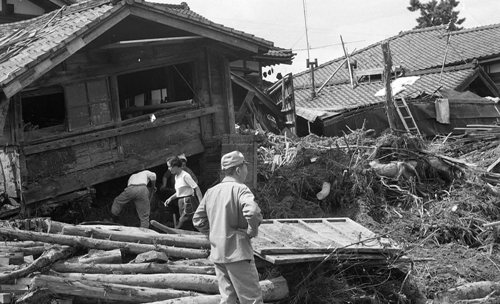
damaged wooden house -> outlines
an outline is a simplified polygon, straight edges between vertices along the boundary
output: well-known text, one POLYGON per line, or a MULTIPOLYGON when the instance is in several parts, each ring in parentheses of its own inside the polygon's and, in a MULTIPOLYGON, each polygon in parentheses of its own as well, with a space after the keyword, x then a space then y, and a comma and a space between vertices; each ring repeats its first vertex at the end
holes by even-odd
MULTIPOLYGON (((402 32, 396 36, 356 51, 351 55, 322 64, 313 70, 315 83, 311 82, 311 70, 294 75, 294 82, 298 135, 305 135, 311 133, 328 136, 336 136, 353 129, 363 127, 380 131, 389 128, 384 108, 385 95, 383 75, 384 69, 383 43, 388 41, 392 62, 392 88, 394 100, 400 104, 401 117, 409 117, 404 108, 409 109, 420 132, 424 135, 446 134, 469 124, 496 124, 500 119, 500 110, 497 105, 500 94, 500 24, 448 32, 445 26, 441 26, 402 32)), ((398 130, 405 130, 400 117, 397 121, 398 130)))
MULTIPOLYGON (((24 204, 69 198, 97 184, 125 176, 143 169, 164 165, 166 157, 182 153, 197 161, 192 163, 208 184, 217 178, 221 151, 248 145, 248 157, 253 158, 254 143, 232 143, 235 132, 235 110, 241 107, 244 99, 233 96, 258 89, 262 66, 292 61, 292 51, 276 48, 272 42, 210 21, 192 11, 186 3, 178 5, 150 3, 139 0, 93 0, 67 5, 67 1, 23 1, 32 4, 59 4, 57 9, 34 18, 0 25, 0 119, 2 130, 0 158, 2 174, 2 192, 24 204), (233 93, 232 79, 237 78, 244 88, 233 93)), ((281 112, 277 111, 275 121, 282 122, 281 112)))

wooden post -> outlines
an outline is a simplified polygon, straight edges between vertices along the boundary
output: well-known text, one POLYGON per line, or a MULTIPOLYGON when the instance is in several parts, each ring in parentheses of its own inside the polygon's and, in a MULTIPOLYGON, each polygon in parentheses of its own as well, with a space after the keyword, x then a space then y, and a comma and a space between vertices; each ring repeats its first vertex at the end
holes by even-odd
POLYGON ((384 75, 386 94, 386 101, 385 106, 387 118, 391 131, 395 131, 395 107, 394 103, 392 99, 391 78, 392 64, 392 60, 388 40, 381 44, 384 60, 384 75))
POLYGON ((345 56, 347 61, 348 70, 350 79, 351 86, 354 90, 355 86, 355 83, 353 75, 353 72, 350 60, 349 55, 345 47, 342 36, 340 34, 340 38, 344 53, 345 56))
POLYGON ((316 97, 315 82, 314 68, 318 66, 318 62, 316 58, 315 61, 309 61, 309 59, 307 59, 306 64, 309 69, 310 67, 311 79, 311 87, 312 85, 311 94, 311 99, 315 97, 316 97))

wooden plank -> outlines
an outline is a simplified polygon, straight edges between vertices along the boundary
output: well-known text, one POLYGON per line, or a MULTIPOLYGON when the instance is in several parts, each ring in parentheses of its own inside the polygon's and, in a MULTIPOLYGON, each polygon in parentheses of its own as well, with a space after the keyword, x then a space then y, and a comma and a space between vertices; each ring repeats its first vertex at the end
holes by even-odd
MULTIPOLYGON (((48 150, 58 149, 83 143, 86 143, 103 139, 115 136, 138 132, 171 124, 212 114, 218 111, 218 107, 209 107, 171 115, 168 115, 164 117, 160 117, 153 123, 148 121, 132 125, 129 125, 116 128, 88 134, 84 134, 77 136, 72 136, 68 134, 70 137, 51 142, 33 145, 30 145, 23 147, 24 154, 28 155, 42 152, 48 150)), ((145 115, 144 118, 149 117, 149 115, 145 115)))
POLYGON ((254 250, 262 255, 272 255, 295 254, 305 254, 328 253, 356 254, 367 253, 398 253, 402 251, 400 249, 392 248, 350 248, 322 247, 311 248, 295 247, 277 247, 273 248, 270 247, 266 248, 261 248, 254 250))
POLYGON ((411 263, 414 261, 407 257, 403 257, 399 258, 395 261, 392 259, 388 259, 387 256, 381 255, 375 255, 365 254, 361 255, 355 254, 332 254, 334 255, 326 254, 297 254, 275 255, 262 255, 256 254, 261 258, 275 265, 293 264, 311 262, 315 262, 322 261, 326 259, 333 261, 351 261, 356 264, 371 263, 377 262, 384 264, 389 264, 397 262, 404 263, 411 263))
POLYGON ((128 40, 120 41, 102 46, 101 49, 114 49, 123 48, 140 47, 144 47, 156 45, 162 45, 171 44, 182 43, 182 44, 200 40, 205 38, 199 36, 184 36, 180 37, 169 37, 148 39, 132 40, 128 40))

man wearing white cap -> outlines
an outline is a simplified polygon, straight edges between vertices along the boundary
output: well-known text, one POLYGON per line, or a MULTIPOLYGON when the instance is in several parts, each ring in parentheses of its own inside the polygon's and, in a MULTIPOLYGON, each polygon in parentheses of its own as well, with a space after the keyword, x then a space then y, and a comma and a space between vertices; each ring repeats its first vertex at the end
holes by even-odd
POLYGON ((223 155, 221 162, 221 168, 225 176, 221 182, 207 191, 193 217, 193 224, 200 231, 209 235, 211 246, 211 253, 210 258, 214 263, 221 296, 221 304, 236 304, 238 298, 240 304, 259 304, 263 303, 258 274, 254 260, 253 251, 250 240, 257 235, 259 226, 262 220, 262 215, 251 191, 244 183, 248 173, 247 163, 242 153, 237 150, 223 155))

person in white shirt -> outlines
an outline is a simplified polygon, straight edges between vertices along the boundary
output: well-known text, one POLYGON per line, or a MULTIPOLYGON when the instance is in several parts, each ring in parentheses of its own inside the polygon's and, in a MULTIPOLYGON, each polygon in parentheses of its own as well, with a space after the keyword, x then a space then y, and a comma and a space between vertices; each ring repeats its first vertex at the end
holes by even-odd
POLYGON ((134 202, 140 222, 140 227, 149 228, 150 204, 150 195, 148 187, 148 183, 152 182, 152 189, 155 189, 156 178, 156 174, 148 170, 144 170, 130 176, 128 180, 127 187, 123 192, 114 199, 111 209, 112 216, 115 221, 121 212, 124 205, 132 201, 134 202))
POLYGON ((196 183, 190 175, 182 169, 182 162, 177 156, 167 162, 168 168, 171 173, 175 175, 175 193, 166 200, 164 204, 166 206, 176 199, 178 204, 180 217, 175 228, 194 230, 192 223, 192 217, 198 206, 199 202, 202 198, 202 194, 201 191, 196 183))

